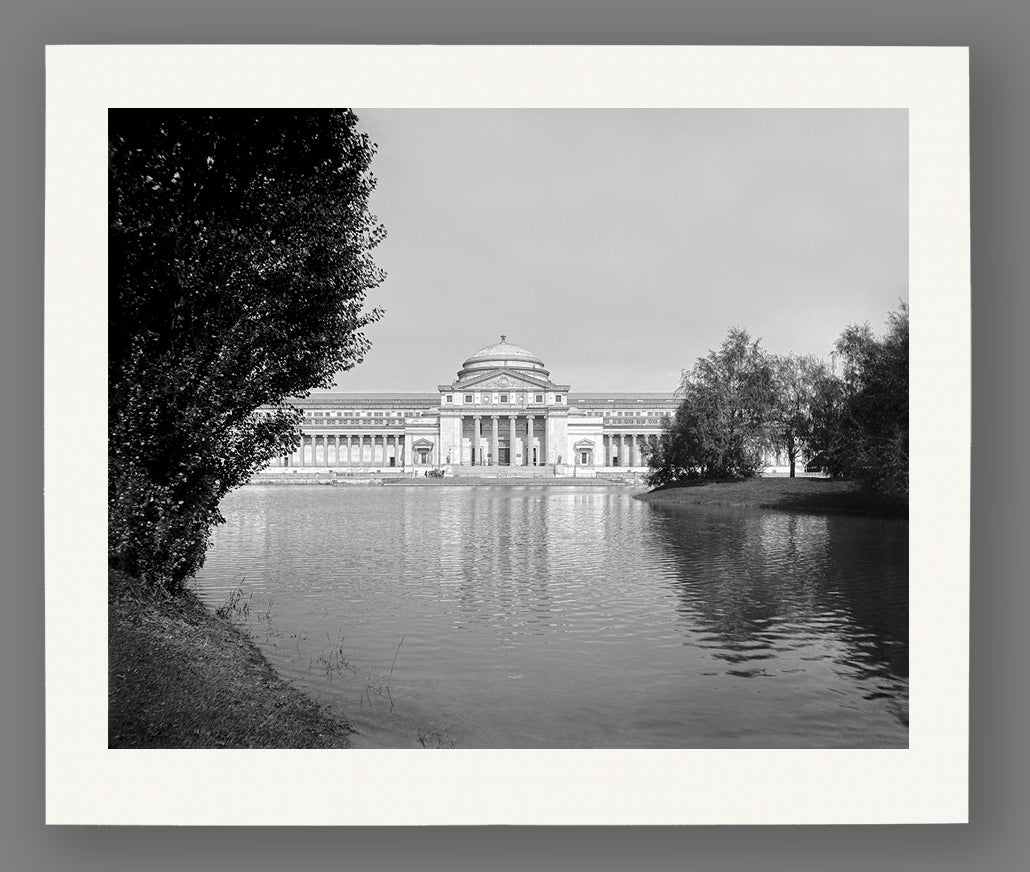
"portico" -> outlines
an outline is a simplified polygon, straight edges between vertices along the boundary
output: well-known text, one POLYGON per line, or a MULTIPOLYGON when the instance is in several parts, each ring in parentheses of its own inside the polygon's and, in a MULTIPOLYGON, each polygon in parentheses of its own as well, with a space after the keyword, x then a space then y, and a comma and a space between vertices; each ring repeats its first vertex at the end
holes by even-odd
POLYGON ((554 451, 554 427, 568 415, 568 386, 553 382, 541 359, 525 349, 507 342, 503 334, 500 342, 482 349, 465 361, 453 382, 439 386, 439 409, 442 425, 443 451, 459 466, 518 467, 544 466, 559 462, 560 450, 554 451))

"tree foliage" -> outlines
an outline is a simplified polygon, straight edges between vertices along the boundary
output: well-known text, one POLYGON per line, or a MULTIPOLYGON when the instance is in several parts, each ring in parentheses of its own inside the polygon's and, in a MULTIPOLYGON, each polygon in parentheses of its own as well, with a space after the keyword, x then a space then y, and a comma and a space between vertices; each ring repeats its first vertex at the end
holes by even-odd
POLYGON ((797 462, 804 454, 813 455, 812 447, 815 441, 815 432, 813 411, 817 402, 817 385, 829 374, 825 364, 813 356, 792 354, 771 357, 774 379, 773 398, 769 411, 768 433, 770 447, 784 454, 788 460, 790 477, 795 476, 797 462))
POLYGON ((836 391, 835 402, 827 402, 820 425, 825 433, 835 472, 860 481, 872 490, 889 497, 908 497, 909 414, 909 314, 907 305, 902 303, 898 310, 889 314, 887 332, 878 339, 867 325, 850 326, 844 330, 834 349, 842 363, 842 373, 836 391))
POLYGON ((369 347, 361 329, 380 317, 380 310, 365 308, 365 295, 384 278, 370 254, 385 233, 367 207, 375 181, 369 170, 374 148, 351 111, 111 110, 109 122, 109 553, 116 567, 174 590, 201 566, 211 527, 220 521, 218 500, 275 457, 293 450, 298 443, 299 412, 288 405, 288 399, 331 384, 335 372, 356 365, 369 347), (272 415, 255 415, 255 409, 268 405, 282 408, 272 415))
POLYGON ((816 459, 833 476, 852 478, 884 497, 906 499, 908 492, 908 350, 909 316, 906 304, 889 315, 886 334, 878 339, 868 325, 848 326, 835 344, 835 358, 841 365, 840 376, 815 357, 794 355, 779 357, 766 355, 744 330, 732 329, 720 349, 698 360, 693 369, 683 374, 679 391, 683 399, 649 457, 648 484, 657 486, 693 478, 748 477, 762 467, 764 449, 774 449, 787 454, 792 476, 799 458, 816 459))
POLYGON ((774 371, 770 359, 745 330, 733 327, 719 349, 697 360, 692 370, 683 373, 679 390, 683 400, 649 457, 648 484, 655 486, 690 478, 749 477, 760 467, 767 438, 767 422, 774 395, 774 371))

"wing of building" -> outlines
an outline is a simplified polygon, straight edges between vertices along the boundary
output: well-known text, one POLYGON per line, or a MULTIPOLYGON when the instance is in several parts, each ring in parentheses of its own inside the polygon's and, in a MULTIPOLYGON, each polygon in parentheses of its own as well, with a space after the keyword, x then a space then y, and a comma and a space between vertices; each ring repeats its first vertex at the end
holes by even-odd
MULTIPOLYGON (((579 468, 584 473, 606 467, 639 468, 646 466, 646 452, 679 402, 672 393, 575 393, 570 385, 554 382, 540 357, 502 337, 500 342, 483 348, 464 361, 453 382, 438 385, 436 392, 370 394, 319 392, 295 403, 304 410, 300 449, 272 464, 274 468, 355 469, 382 471, 397 469, 499 467, 512 474, 541 467, 579 468)), ((476 469, 488 475, 491 469, 476 469)))

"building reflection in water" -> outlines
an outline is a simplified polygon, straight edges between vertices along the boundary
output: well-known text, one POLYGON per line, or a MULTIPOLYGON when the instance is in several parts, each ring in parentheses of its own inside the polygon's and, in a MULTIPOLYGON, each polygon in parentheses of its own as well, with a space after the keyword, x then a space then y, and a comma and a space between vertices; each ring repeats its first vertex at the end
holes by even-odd
POLYGON ((247 487, 231 496, 198 585, 207 601, 218 605, 242 579, 261 609, 270 601, 279 636, 256 639, 279 669, 326 701, 337 701, 374 744, 407 746, 418 727, 442 723, 463 747, 900 747, 907 741, 908 608, 907 521, 657 505, 634 500, 622 488, 459 487, 297 488, 247 487), (391 669, 397 708, 370 708, 361 702, 368 676, 391 669), (313 665, 340 637, 352 669, 322 676, 313 665))

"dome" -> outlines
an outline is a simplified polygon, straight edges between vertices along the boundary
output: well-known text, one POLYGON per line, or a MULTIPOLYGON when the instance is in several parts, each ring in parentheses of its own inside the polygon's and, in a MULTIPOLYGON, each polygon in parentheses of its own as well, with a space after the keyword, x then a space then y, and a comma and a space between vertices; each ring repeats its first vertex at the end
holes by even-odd
POLYGON ((484 347, 465 360, 459 373, 459 379, 470 373, 501 368, 524 370, 536 372, 545 377, 549 374, 544 367, 543 361, 529 350, 506 341, 506 336, 502 334, 500 342, 484 347))

